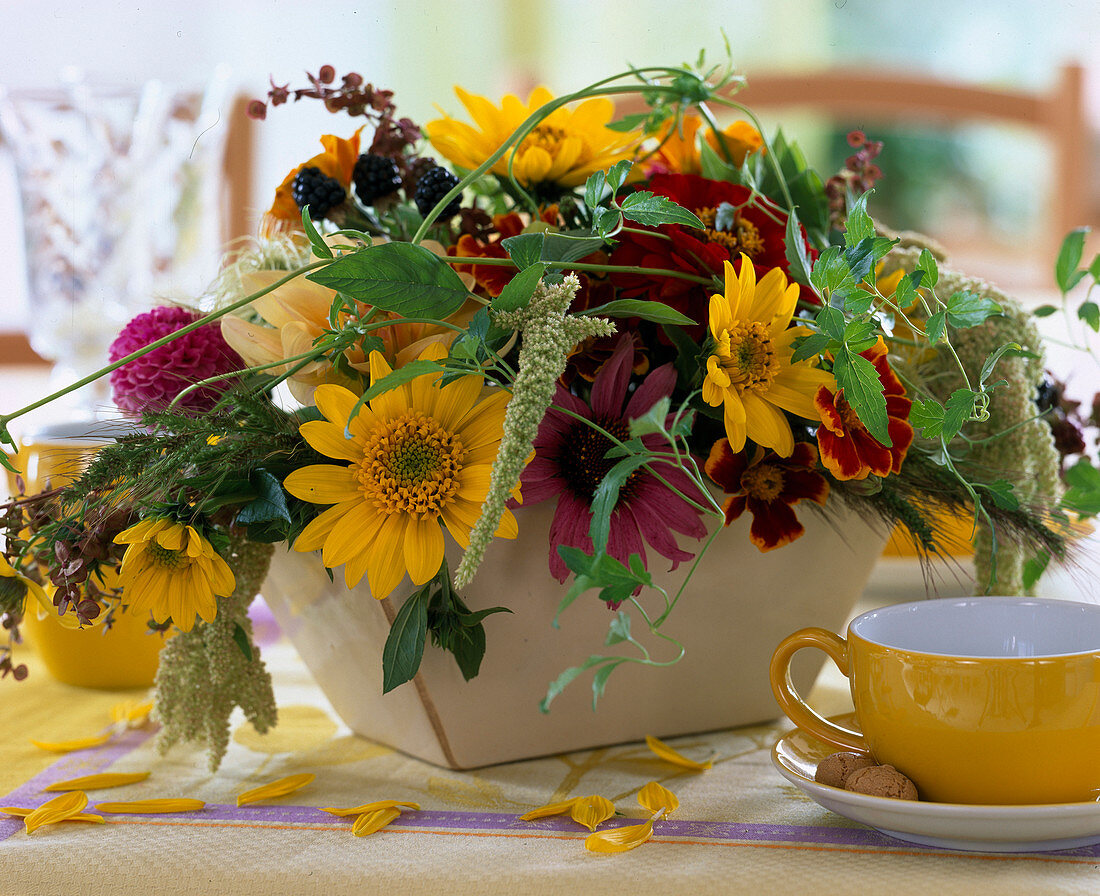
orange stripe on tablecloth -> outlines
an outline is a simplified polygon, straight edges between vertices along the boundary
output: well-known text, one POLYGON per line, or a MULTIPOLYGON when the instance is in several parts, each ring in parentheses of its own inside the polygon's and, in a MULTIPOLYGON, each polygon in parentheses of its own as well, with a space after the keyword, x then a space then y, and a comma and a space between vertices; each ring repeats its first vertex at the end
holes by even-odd
MULTIPOLYGON (((655 836, 648 842, 653 844, 758 848, 847 854, 888 855, 923 858, 951 858, 992 861, 1039 861, 1052 863, 1097 865, 1097 859, 1029 853, 987 853, 944 850, 935 852, 917 849, 869 848, 802 844, 735 841, 672 839, 655 836)), ((105 823, 111 825, 141 825, 284 830, 305 830, 347 833, 351 828, 347 825, 296 824, 200 821, 108 818, 105 823)), ((397 834, 423 834, 441 836, 519 839, 544 839, 580 842, 588 836, 588 832, 580 832, 575 835, 526 832, 470 832, 399 827, 388 827, 383 832, 397 834)))

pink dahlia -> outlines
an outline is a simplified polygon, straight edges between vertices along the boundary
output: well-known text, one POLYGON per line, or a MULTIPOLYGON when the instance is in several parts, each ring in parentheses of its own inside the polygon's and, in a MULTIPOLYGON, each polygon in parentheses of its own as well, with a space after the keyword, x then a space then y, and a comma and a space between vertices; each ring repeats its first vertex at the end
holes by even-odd
MULTIPOLYGON (((110 377, 114 401, 122 409, 136 415, 148 410, 163 410, 185 388, 204 379, 242 369, 243 361, 226 343, 217 324, 203 326, 115 370, 110 377)), ((109 360, 114 362, 198 320, 202 316, 182 307, 161 306, 132 318, 109 348, 109 360)), ((221 381, 189 392, 177 405, 183 412, 197 414, 210 410, 231 381, 221 381)))
MULTIPOLYGON (((556 497, 557 504, 549 535, 549 564, 551 573, 563 583, 570 572, 556 549, 562 544, 593 552, 589 530, 592 518, 591 503, 597 486, 619 459, 604 457, 613 442, 604 434, 565 412, 552 407, 543 418, 534 446, 536 455, 526 468, 521 480, 524 507, 556 497)), ((688 476, 673 463, 657 462, 653 465, 668 486, 647 469, 640 468, 625 481, 611 516, 607 553, 625 564, 636 553, 647 567, 645 543, 672 562, 672 568, 695 555, 679 548, 672 530, 698 539, 707 534, 698 509, 679 497, 668 485, 698 501, 704 500, 688 476)), ((627 399, 634 345, 627 334, 593 380, 590 404, 558 385, 554 404, 594 423, 623 442, 629 439, 629 420, 642 416, 660 399, 671 395, 677 377, 672 363, 653 370, 627 399)), ((646 447, 658 451, 667 446, 657 434, 641 438, 646 447)))

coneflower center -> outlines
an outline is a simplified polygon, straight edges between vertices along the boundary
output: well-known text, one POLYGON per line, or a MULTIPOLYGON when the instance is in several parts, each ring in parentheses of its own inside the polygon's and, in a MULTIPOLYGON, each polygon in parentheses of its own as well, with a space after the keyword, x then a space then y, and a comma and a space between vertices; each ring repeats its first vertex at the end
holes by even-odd
POLYGON ((765 324, 759 321, 736 322, 731 329, 725 331, 719 336, 715 354, 718 366, 730 378, 730 385, 741 391, 766 392, 780 369, 780 362, 771 336, 765 324))
MULTIPOLYGON (((563 449, 558 461, 561 474, 571 491, 586 502, 591 502, 598 486, 607 473, 621 458, 607 458, 605 453, 616 444, 610 438, 588 425, 577 422, 563 442, 563 449)), ((620 419, 594 421, 603 429, 621 441, 629 440, 629 431, 626 422, 620 419)), ((624 482, 620 491, 620 500, 630 494, 632 482, 638 474, 635 472, 624 482)))
POLYGON ((759 464, 748 469, 741 475, 741 486, 749 496, 766 503, 773 501, 781 495, 785 482, 783 471, 779 467, 769 464, 759 464))
POLYGON ((568 134, 564 129, 544 124, 540 124, 534 128, 530 134, 522 141, 521 147, 525 150, 536 146, 552 153, 556 151, 559 145, 567 138, 568 134))
POLYGON ((433 419, 421 413, 411 411, 378 427, 366 441, 363 459, 356 474, 360 489, 368 500, 381 512, 415 514, 422 517, 437 516, 445 505, 450 502, 459 490, 458 476, 466 453, 458 436, 444 429, 433 419))
POLYGON ((147 542, 146 552, 158 566, 170 569, 178 569, 186 564, 185 552, 181 550, 173 550, 164 547, 154 539, 147 542))

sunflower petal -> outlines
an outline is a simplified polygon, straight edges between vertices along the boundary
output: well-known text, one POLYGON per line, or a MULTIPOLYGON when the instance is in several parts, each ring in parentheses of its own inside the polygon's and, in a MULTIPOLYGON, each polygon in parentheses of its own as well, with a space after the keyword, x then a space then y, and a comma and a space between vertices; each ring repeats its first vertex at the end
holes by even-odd
POLYGON ((598 853, 609 854, 624 852, 633 849, 652 838, 653 834, 653 818, 641 824, 625 826, 592 833, 585 840, 585 848, 590 851, 598 853))
POLYGON ((49 792, 59 792, 78 790, 92 790, 113 788, 143 781, 150 776, 151 772, 139 772, 135 773, 109 773, 97 774, 70 779, 53 783, 42 789, 49 792))
POLYGON ((647 735, 645 741, 650 750, 663 760, 675 765, 694 770, 706 770, 711 768, 713 764, 710 760, 701 763, 687 758, 671 747, 655 737, 647 735))
POLYGON ((317 775, 310 773, 303 773, 285 777, 239 794, 237 798, 237 805, 241 806, 263 800, 282 797, 298 790, 312 782, 317 775))
POLYGON ((420 807, 419 803, 391 800, 381 800, 353 807, 341 808, 330 807, 320 810, 341 817, 353 815, 361 815, 376 810, 403 807, 419 811, 420 807))
POLYGON ((44 803, 24 817, 24 824, 28 835, 43 825, 54 824, 81 813, 88 803, 88 796, 81 791, 72 791, 53 798, 44 803))
POLYGON ((363 837, 374 833, 383 828, 401 815, 400 809, 393 807, 369 811, 360 815, 352 826, 352 833, 357 837, 363 837))
POLYGON ((571 811, 574 805, 580 798, 573 798, 562 802, 548 804, 528 812, 520 816, 520 820, 529 821, 541 818, 565 814, 571 811))
POLYGON ((104 744, 110 740, 113 735, 112 730, 98 735, 59 742, 50 742, 34 740, 29 741, 34 745, 40 748, 51 752, 64 753, 90 748, 104 744))
POLYGON ((654 780, 641 787, 638 796, 638 801, 641 806, 653 812, 662 811, 667 815, 678 809, 679 803, 678 798, 670 791, 654 780))
POLYGON ((571 818, 578 823, 594 831, 598 825, 614 816, 616 810, 612 802, 601 796, 594 795, 575 799, 569 813, 571 818))

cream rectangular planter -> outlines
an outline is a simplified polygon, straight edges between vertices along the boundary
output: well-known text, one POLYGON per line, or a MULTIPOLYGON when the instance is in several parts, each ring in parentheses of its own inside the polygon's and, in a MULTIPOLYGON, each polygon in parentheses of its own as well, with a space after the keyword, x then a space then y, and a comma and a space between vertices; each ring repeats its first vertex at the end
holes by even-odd
MULTIPOLYGON (((593 653, 616 653, 619 647, 601 647, 613 614, 589 591, 562 613, 559 630, 550 625, 565 590, 547 571, 548 533, 552 507, 549 502, 517 511, 521 536, 515 541, 496 540, 464 599, 473 610, 505 604, 514 614, 494 614, 485 620, 488 645, 479 677, 466 683, 451 655, 428 645, 416 679, 383 696, 381 656, 392 618, 411 589, 407 579, 389 600, 375 601, 364 584, 349 592, 339 569, 331 582, 316 555, 277 550, 262 595, 340 717, 358 734, 439 766, 469 768, 656 736, 667 737, 761 722, 779 715, 767 681, 770 654, 781 639, 797 629, 812 624, 839 631, 868 578, 887 536, 853 514, 840 515, 843 534, 808 509, 798 509, 807 534, 790 545, 763 555, 748 541, 748 515, 717 538, 663 629, 688 648, 682 662, 664 669, 623 664, 612 674, 595 713, 592 708, 591 674, 582 675, 554 700, 548 715, 538 709, 549 682, 593 653)), ((822 658, 800 657, 793 674, 804 693, 819 670, 822 658)), ((682 580, 691 563, 662 577, 666 588, 682 580)), ((666 561, 651 551, 651 571, 664 571, 666 561)), ((453 570, 461 554, 452 544, 447 558, 453 570)))

